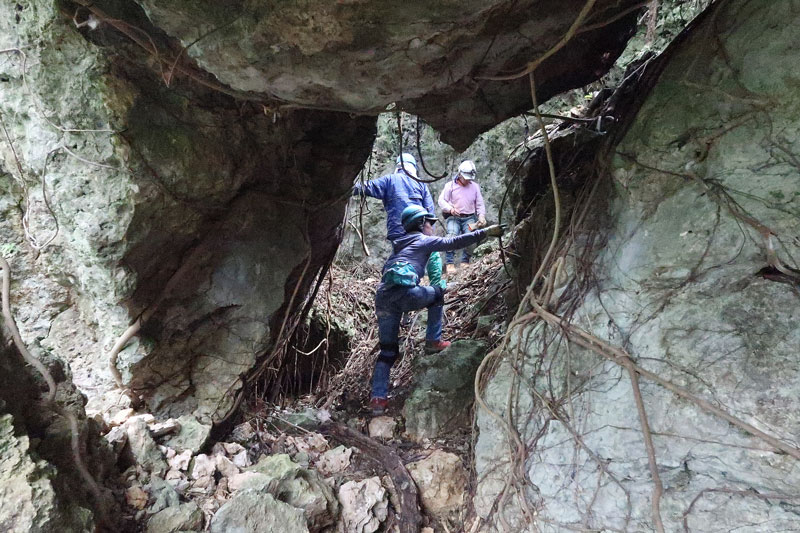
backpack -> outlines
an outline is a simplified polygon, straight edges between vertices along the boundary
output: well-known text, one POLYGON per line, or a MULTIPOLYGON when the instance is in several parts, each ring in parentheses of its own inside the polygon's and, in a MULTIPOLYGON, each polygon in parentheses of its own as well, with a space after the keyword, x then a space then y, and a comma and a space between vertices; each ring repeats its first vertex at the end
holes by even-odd
POLYGON ((387 268, 382 277, 382 282, 389 286, 413 287, 419 284, 419 277, 411 264, 405 261, 398 261, 387 268))

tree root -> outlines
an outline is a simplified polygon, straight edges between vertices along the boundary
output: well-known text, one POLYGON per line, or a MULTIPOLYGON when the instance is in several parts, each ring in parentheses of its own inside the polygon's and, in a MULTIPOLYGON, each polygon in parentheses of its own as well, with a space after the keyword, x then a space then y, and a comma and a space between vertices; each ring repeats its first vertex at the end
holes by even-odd
POLYGON ((625 368, 629 367, 638 374, 654 382, 680 397, 693 403, 705 411, 721 418, 768 444, 800 461, 800 449, 788 444, 717 407, 683 388, 636 364, 624 350, 612 346, 586 331, 572 324, 540 307, 530 314, 532 318, 536 314, 540 315, 547 323, 559 328, 563 331, 569 340, 600 355, 608 360, 625 368))

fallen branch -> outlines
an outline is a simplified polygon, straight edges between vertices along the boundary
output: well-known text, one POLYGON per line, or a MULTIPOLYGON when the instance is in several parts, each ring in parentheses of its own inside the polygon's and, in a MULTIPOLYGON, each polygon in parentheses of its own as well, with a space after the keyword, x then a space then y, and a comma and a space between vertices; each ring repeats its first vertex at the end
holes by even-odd
POLYGON ((344 444, 357 447, 367 457, 384 468, 390 476, 395 487, 400 505, 397 529, 399 533, 418 533, 421 528, 422 518, 419 509, 417 488, 415 483, 397 454, 389 448, 366 436, 344 425, 333 422, 329 422, 320 426, 320 432, 333 438, 344 444))

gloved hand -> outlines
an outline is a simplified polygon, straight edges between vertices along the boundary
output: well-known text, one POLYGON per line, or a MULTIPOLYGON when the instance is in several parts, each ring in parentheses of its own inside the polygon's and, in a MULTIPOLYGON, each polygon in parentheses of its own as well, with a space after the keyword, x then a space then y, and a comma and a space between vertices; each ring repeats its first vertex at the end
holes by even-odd
POLYGON ((478 221, 477 223, 479 228, 484 228, 482 227, 486 226, 486 221, 485 216, 481 215, 480 217, 479 215, 478 221))
POLYGON ((484 230, 487 236, 492 237, 501 237, 507 228, 507 224, 501 224, 499 225, 493 225, 489 226, 484 230))

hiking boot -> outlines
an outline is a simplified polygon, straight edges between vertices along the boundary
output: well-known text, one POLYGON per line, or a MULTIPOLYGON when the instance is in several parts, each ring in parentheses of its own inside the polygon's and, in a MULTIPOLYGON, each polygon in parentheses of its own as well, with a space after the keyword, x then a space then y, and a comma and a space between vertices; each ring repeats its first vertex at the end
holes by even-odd
POLYGON ((424 350, 427 354, 437 353, 442 351, 451 345, 451 342, 439 340, 440 341, 427 341, 426 339, 424 350))
POLYGON ((383 415, 386 411, 388 407, 388 399, 386 398, 372 397, 369 403, 369 407, 372 412, 373 416, 378 416, 383 415))

